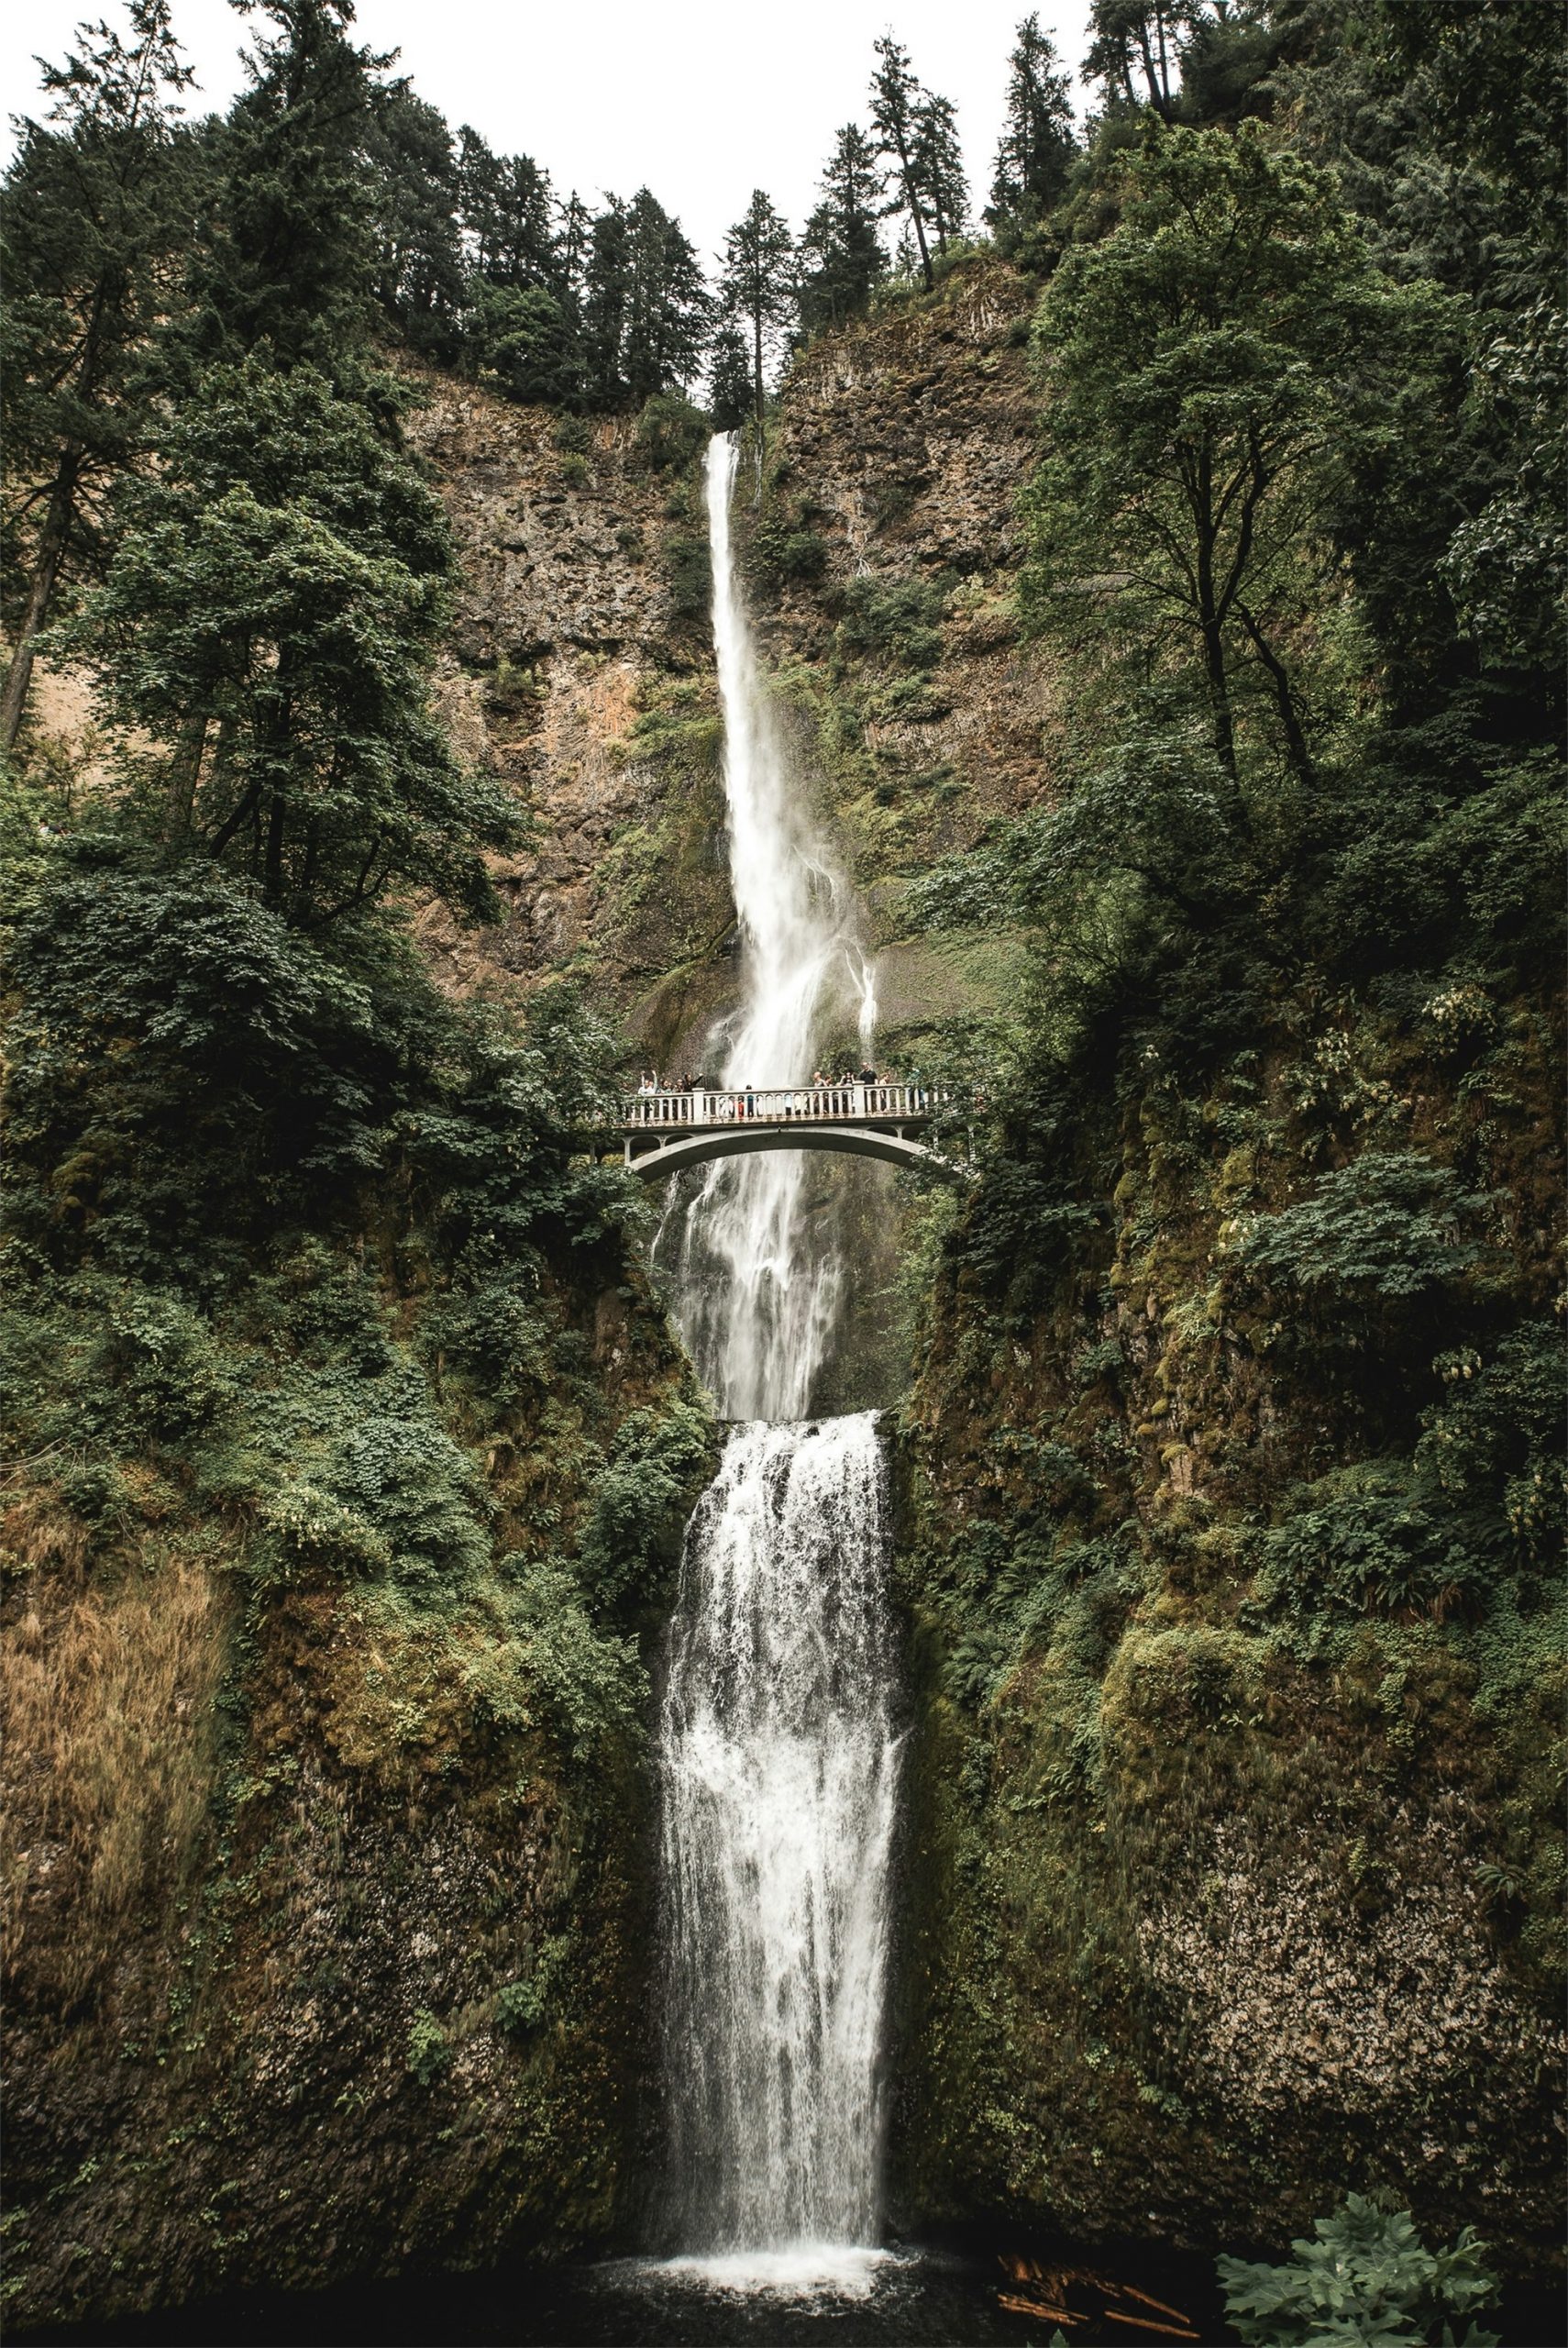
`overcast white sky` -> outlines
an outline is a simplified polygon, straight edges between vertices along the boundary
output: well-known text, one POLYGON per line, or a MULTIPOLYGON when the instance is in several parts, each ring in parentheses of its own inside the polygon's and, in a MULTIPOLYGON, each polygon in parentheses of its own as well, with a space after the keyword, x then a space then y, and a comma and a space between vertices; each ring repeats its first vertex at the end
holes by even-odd
MULTIPOLYGON (((530 152, 549 172, 559 194, 576 185, 592 205, 605 190, 628 197, 644 183, 676 215, 709 263, 756 185, 765 187, 798 230, 814 198, 815 180, 840 123, 864 117, 873 40, 890 27, 910 50, 920 78, 956 104, 977 205, 988 194, 1013 28, 1031 0, 795 0, 791 7, 745 6, 745 0, 549 0, 538 8, 495 0, 358 0, 357 34, 367 46, 402 50, 400 68, 454 126, 469 121, 499 150, 530 152)), ((28 0, 6 11, 0 47, 5 113, 37 114, 40 105, 35 52, 58 61, 82 17, 123 20, 117 0, 28 0)), ((225 0, 175 0, 175 25, 202 85, 192 109, 223 108, 237 89, 245 25, 225 0)), ((1086 45, 1087 0, 1039 0, 1038 14, 1074 72, 1086 45)))

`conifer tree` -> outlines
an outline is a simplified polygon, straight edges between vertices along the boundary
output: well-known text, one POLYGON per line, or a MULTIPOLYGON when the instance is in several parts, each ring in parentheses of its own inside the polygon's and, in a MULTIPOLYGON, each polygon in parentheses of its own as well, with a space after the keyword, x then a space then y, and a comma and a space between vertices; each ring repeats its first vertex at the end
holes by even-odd
POLYGON ((764 419, 765 360, 776 341, 778 330, 790 315, 794 299, 793 238, 765 191, 754 190, 747 212, 728 233, 719 297, 725 318, 746 327, 751 343, 752 404, 760 437, 764 419))
POLYGON ((709 382, 709 407, 715 430, 726 433, 745 423, 752 404, 752 376, 751 359, 745 333, 733 322, 724 322, 716 328, 711 343, 709 382))
POLYGON ((429 679, 447 609, 451 552, 440 505, 358 402, 341 398, 309 363, 282 373, 260 352, 235 367, 215 366, 164 433, 155 470, 125 484, 115 559, 70 626, 68 645, 96 671, 105 714, 144 744, 138 762, 155 794, 168 847, 238 870, 288 919, 313 927, 373 903, 398 883, 436 892, 476 919, 494 907, 480 848, 511 836, 515 813, 503 792, 462 770, 429 703, 429 679))
POLYGON ((564 299, 574 312, 580 310, 592 216, 574 188, 558 209, 556 235, 556 248, 564 299))
POLYGON ((911 67, 909 53, 889 34, 873 43, 878 61, 870 86, 869 111, 879 156, 887 160, 898 191, 889 211, 902 211, 914 238, 926 290, 934 283, 927 234, 928 213, 920 161, 921 105, 924 94, 911 67))
POLYGON ((460 128, 458 170, 460 219, 470 262, 479 275, 493 284, 555 290, 559 275, 552 197, 547 177, 528 155, 498 156, 470 126, 460 128))
POLYGON ((630 397, 639 404, 657 392, 690 383, 698 370, 709 317, 709 301, 695 250, 679 226, 645 186, 633 199, 626 215, 628 295, 621 373, 630 397))
POLYGON ((916 166, 922 192, 928 206, 939 253, 945 253, 951 241, 963 235, 968 214, 968 190, 956 125, 955 110, 949 100, 930 93, 922 93, 916 110, 916 166))
POLYGON ((459 174, 448 127, 438 110, 416 97, 405 81, 386 90, 372 119, 371 151, 378 175, 375 205, 378 253, 375 279, 380 306, 417 350, 446 360, 455 356, 464 294, 464 266, 458 222, 459 174))
POLYGON ((26 120, 4 194, 4 351, 7 386, 6 555, 15 646, 0 697, 0 747, 8 751, 16 741, 28 692, 38 639, 63 584, 94 568, 101 550, 99 504, 106 483, 134 452, 145 432, 148 346, 167 301, 166 265, 181 228, 181 194, 191 143, 176 137, 177 97, 192 80, 171 32, 168 0, 130 0, 128 44, 105 25, 82 28, 81 46, 60 66, 44 65, 44 87, 55 101, 45 126, 26 120))
POLYGON ((1017 44, 1010 61, 1004 129, 998 150, 988 222, 995 227, 1037 220, 1051 211, 1064 196, 1076 149, 1070 83, 1050 35, 1041 31, 1038 15, 1032 13, 1017 28, 1017 44))
POLYGON ((1083 70, 1085 80, 1100 83, 1110 102, 1133 106, 1147 103, 1167 124, 1176 117, 1183 36, 1191 30, 1196 12, 1192 0, 1093 0, 1090 16, 1091 41, 1083 70))
POLYGON ((264 343, 284 367, 309 359, 336 381, 346 381, 360 364, 376 296, 373 140, 383 72, 392 60, 356 46, 347 35, 354 15, 352 0, 232 0, 238 12, 271 20, 244 61, 248 83, 220 132, 216 192, 201 226, 191 273, 191 341, 198 360, 237 358, 264 343))
POLYGON ((801 316, 807 332, 841 323, 866 311, 873 287, 887 271, 888 261, 878 233, 886 181, 872 143, 856 124, 842 127, 821 182, 821 201, 810 216, 801 243, 801 316))

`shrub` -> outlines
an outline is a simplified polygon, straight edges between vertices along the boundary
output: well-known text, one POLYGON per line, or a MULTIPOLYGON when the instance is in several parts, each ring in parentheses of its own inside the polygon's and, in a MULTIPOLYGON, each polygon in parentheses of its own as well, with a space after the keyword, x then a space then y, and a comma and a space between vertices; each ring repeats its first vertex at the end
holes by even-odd
POLYGON ((498 1994, 495 2017, 502 2030, 522 2037, 538 2028, 546 2019, 557 1974, 570 1950, 570 1941, 559 1934, 544 1940, 537 1951, 529 1976, 505 1984, 498 1994))
POLYGON ((1477 1264, 1481 1247, 1462 1235, 1462 1223, 1489 1203, 1485 1194, 1462 1192, 1453 1173, 1416 1151, 1367 1151, 1347 1167, 1319 1180, 1311 1195, 1277 1213, 1254 1218, 1239 1239, 1235 1253, 1242 1263, 1279 1285, 1309 1291, 1337 1290, 1386 1301, 1409 1299, 1456 1279, 1477 1264))
POLYGON ((636 454, 648 470, 656 473, 684 471, 707 444, 712 428, 706 416, 678 392, 657 393, 646 401, 639 415, 634 443, 636 454))
POLYGON ((709 1462, 710 1423, 696 1407, 677 1403, 660 1418, 646 1411, 633 1412, 619 1429, 611 1459, 595 1484, 588 1523, 580 1545, 580 1566, 586 1586, 597 1600, 609 1603, 650 1597, 677 1557, 694 1489, 709 1462))
POLYGON ((409 2029, 405 2057, 406 2067, 422 2087, 430 2088, 450 2067, 453 2057, 451 2044, 446 2032, 428 2010, 419 2009, 409 2029))
POLYGON ((871 576, 851 581, 844 592, 844 611, 835 634, 839 655, 888 661, 914 669, 933 667, 942 651, 938 626, 947 609, 947 591, 933 581, 871 576))
POLYGON ((665 548, 665 570, 668 581, 671 615, 677 618, 701 618, 706 615, 711 602, 712 587, 710 548, 706 537, 679 537, 671 539, 665 548))
POLYGON ((1450 2249, 1432 2252, 1422 2243, 1408 2211, 1388 2212, 1365 2197, 1352 2192, 1333 2217, 1314 2221, 1314 2239, 1296 2238, 1293 2261, 1276 2267, 1222 2257, 1216 2262, 1229 2320, 1247 2348, 1328 2348, 1329 2342, 1376 2343, 1378 2348, 1399 2348, 1399 2343, 1430 2343, 1430 2348, 1497 2348, 1500 2336, 1468 2320, 1462 2335, 1454 2325, 1497 2299, 1497 2284, 1483 2265, 1486 2248, 1467 2226, 1450 2249))

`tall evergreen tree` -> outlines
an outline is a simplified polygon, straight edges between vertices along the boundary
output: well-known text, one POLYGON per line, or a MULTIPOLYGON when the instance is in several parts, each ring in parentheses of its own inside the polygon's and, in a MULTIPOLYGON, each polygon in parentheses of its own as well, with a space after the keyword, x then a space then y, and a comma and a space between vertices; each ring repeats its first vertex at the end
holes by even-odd
POLYGON ((885 275, 889 264, 878 232, 886 180, 870 140, 855 123, 842 127, 821 182, 821 201, 810 216, 801 243, 801 317, 807 331, 840 324, 866 311, 874 285, 885 275))
POLYGON ((1038 15, 1032 13, 1017 28, 1017 44, 1010 61, 1003 135, 999 144, 988 222, 995 227, 1037 220, 1051 211, 1063 198, 1077 147, 1069 81, 1050 35, 1041 31, 1038 15))
POLYGON ((751 342, 753 408, 760 437, 764 416, 766 360, 794 304, 793 238, 765 191, 755 189, 746 214, 728 233, 719 295, 724 316, 747 327, 751 342))
POLYGON ((873 43, 878 62, 872 78, 869 97, 870 121, 877 137, 878 156, 887 161, 898 191, 889 211, 902 211, 915 242, 924 282, 928 291, 934 282, 927 233, 928 211, 920 158, 922 88, 913 72, 909 54, 889 33, 873 43))
POLYGON ((564 298, 574 311, 580 311, 584 289, 586 264, 592 218, 575 188, 558 207, 556 235, 556 247, 564 298))
POLYGON ((240 15, 264 15, 274 29, 259 34, 245 60, 247 82, 220 134, 217 186, 200 229, 191 273, 192 340, 199 359, 234 358, 266 343, 282 366, 309 359, 339 382, 359 363, 373 311, 376 283, 374 126, 389 59, 352 43, 353 0, 230 0, 240 15))
POLYGON ((1083 68, 1084 79, 1100 83, 1110 103, 1134 106, 1147 103, 1168 123, 1175 118, 1179 87, 1183 38, 1191 30, 1196 12, 1194 0, 1092 0, 1090 17, 1091 42, 1083 68))
POLYGON ((621 368, 631 289, 630 229, 626 204, 613 194, 606 196, 604 209, 593 217, 589 230, 581 307, 581 326, 587 396, 592 405, 611 409, 622 404, 626 393, 621 368))
POLYGON ((690 383, 698 371, 709 317, 709 300, 696 252, 679 225, 644 187, 635 194, 626 213, 627 305, 620 371, 630 397, 639 404, 656 393, 690 383))
POLYGON ((916 161, 921 188, 927 204, 939 253, 945 253, 951 241, 963 235, 967 220, 969 196, 955 110, 951 101, 931 93, 922 93, 917 107, 916 161))
POLYGON ((477 273, 491 283, 519 287, 540 286, 554 291, 560 276, 555 230, 555 211, 547 176, 528 155, 497 156, 480 134, 466 125, 460 129, 458 168, 460 217, 468 253, 477 273))
POLYGON ((0 697, 0 748, 13 747, 26 704, 39 637, 63 583, 92 570, 100 554, 99 505, 105 485, 133 453, 146 428, 145 373, 149 341, 167 304, 167 264, 181 231, 183 145, 176 134, 177 95, 192 80, 171 33, 168 0, 130 0, 128 42, 105 25, 81 28, 79 48, 60 66, 44 65, 44 86, 55 101, 45 126, 26 120, 4 193, 4 354, 7 386, 6 552, 7 601, 14 615, 14 648, 0 697))
POLYGON ((376 278, 380 305, 416 349, 447 360, 455 355, 464 288, 464 266, 458 222, 459 176, 448 127, 438 110, 418 98, 404 81, 384 92, 372 120, 371 152, 379 174, 374 206, 378 250, 376 278))
POLYGON ((239 869, 278 912, 311 926, 371 903, 396 884, 434 891, 480 919, 494 905, 480 847, 509 837, 514 814, 503 794, 460 770, 429 703, 429 680, 446 607, 452 557, 440 506, 409 464, 387 446, 361 404, 339 397, 308 363, 282 374, 259 353, 233 368, 215 367, 162 437, 156 469, 126 483, 116 551, 103 585, 84 602, 68 638, 96 672, 105 714, 154 748, 142 754, 169 847, 239 869))
POLYGON ((720 324, 712 336, 710 351, 708 395, 710 411, 715 430, 730 432, 745 423, 752 406, 752 367, 746 335, 731 320, 720 324))

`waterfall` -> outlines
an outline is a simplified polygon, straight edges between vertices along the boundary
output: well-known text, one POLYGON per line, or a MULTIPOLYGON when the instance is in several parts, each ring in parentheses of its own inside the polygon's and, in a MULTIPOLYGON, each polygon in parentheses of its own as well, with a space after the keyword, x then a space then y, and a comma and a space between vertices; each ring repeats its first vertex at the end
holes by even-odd
POLYGON ((666 2019, 667 2074, 672 2085, 671 2170, 684 2244, 694 2251, 774 2250, 799 2243, 868 2243, 877 2240, 880 2129, 877 2048, 886 1958, 889 1862, 897 1770, 889 1621, 882 1581, 886 1541, 883 1466, 872 1413, 805 1426, 755 1424, 735 1433, 689 1533, 662 1723, 665 1893, 675 1926, 666 2019))
MULTIPOLYGON (((832 1224, 804 1214, 802 1155, 784 1150, 719 1162, 696 1198, 674 1202, 678 1311, 693 1354, 733 1427, 718 1474, 688 1527, 659 1727, 666 1990, 664 2043, 670 2153, 668 2221, 683 2254, 729 2262, 745 2281, 845 2277, 845 2255, 878 2241, 881 2130, 879 2052, 889 1927, 890 1846, 898 1773, 894 1659, 886 1590, 886 1493, 875 1413, 807 1422, 812 1391, 832 1330, 842 1268, 832 1224)), ((855 1012, 868 1053, 877 1003, 852 895, 801 809, 767 701, 735 573, 729 520, 737 449, 719 435, 708 452, 708 503, 733 886, 743 947, 741 1005, 725 1028, 727 1085, 792 1085, 809 1080, 819 1018, 833 987, 855 1012)))
MULTIPOLYGON (((731 1088, 803 1085, 812 1075, 822 1011, 834 992, 855 1007, 862 1054, 870 1050, 877 1005, 871 965, 859 942, 856 900, 801 808, 761 677, 734 561, 730 510, 739 451, 731 435, 718 435, 707 453, 707 507, 713 574, 713 629, 724 738, 723 766, 732 884, 742 948, 743 1002, 723 1032, 723 1083, 731 1088)), ((730 1417, 782 1420, 804 1417, 833 1330, 842 1279, 841 1257, 829 1230, 807 1246, 801 1226, 806 1168, 801 1154, 779 1151, 716 1162, 695 1200, 677 1203, 676 1272, 685 1331, 699 1368, 730 1417)))

